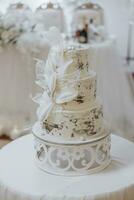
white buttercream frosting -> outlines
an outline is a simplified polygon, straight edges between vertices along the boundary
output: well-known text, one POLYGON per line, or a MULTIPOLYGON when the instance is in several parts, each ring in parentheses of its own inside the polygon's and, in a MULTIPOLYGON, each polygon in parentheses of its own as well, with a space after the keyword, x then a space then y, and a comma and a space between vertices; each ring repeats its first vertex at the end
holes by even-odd
POLYGON ((57 47, 52 48, 45 64, 38 66, 41 72, 39 76, 40 78, 36 83, 44 89, 44 94, 39 94, 33 99, 40 105, 37 111, 37 115, 39 120, 34 130, 40 129, 40 133, 43 137, 58 138, 68 140, 86 140, 90 138, 98 136, 108 131, 104 123, 102 107, 96 100, 96 73, 92 69, 89 62, 88 53, 88 49, 78 45, 61 49, 57 47))
POLYGON ((103 129, 104 129, 103 120, 103 115, 101 106, 97 106, 96 104, 96 106, 89 109, 82 110, 76 111, 71 111, 59 110, 56 108, 54 108, 47 119, 43 123, 43 129, 45 129, 47 134, 56 135, 54 136, 59 136, 63 137, 67 139, 68 138, 72 139, 75 138, 81 138, 84 140, 90 136, 98 135, 98 134, 102 133, 103 129))

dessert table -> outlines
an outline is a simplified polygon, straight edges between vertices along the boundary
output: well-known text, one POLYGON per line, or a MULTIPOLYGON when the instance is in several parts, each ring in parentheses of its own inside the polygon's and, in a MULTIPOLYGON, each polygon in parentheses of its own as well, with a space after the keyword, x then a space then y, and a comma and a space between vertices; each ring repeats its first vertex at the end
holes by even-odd
POLYGON ((133 200, 134 194, 134 144, 120 137, 112 135, 112 148, 111 152, 112 158, 112 162, 110 166, 103 171, 99 173, 85 176, 73 177, 57 176, 48 174, 38 169, 34 164, 34 156, 33 137, 30 133, 30 135, 24 136, 9 144, 0 151, 0 199, 3 200, 69 200, 133 200))

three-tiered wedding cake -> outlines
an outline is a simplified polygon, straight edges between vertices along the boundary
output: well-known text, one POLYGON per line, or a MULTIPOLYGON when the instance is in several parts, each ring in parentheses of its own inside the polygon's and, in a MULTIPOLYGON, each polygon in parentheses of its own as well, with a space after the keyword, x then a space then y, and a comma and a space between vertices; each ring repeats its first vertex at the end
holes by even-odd
POLYGON ((43 94, 39 94, 33 99, 40 105, 37 111, 38 121, 33 127, 33 131, 35 138, 35 142, 36 164, 42 169, 51 173, 66 175, 77 175, 91 173, 101 170, 107 166, 110 162, 110 132, 103 118, 103 112, 102 107, 96 97, 96 74, 92 69, 90 65, 90 55, 88 55, 88 48, 84 46, 76 45, 66 47, 62 48, 57 46, 52 47, 48 56, 46 63, 39 61, 37 67, 37 84, 43 88, 43 94))

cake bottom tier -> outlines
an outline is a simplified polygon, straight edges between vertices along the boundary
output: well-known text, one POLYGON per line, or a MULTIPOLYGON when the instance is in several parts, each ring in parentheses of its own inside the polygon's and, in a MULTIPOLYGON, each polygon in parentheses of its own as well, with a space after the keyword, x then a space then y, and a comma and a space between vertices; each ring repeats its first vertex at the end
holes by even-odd
POLYGON ((54 110, 50 113, 49 117, 45 120, 41 126, 42 126, 42 134, 44 135, 48 135, 59 139, 62 138, 68 140, 86 140, 94 136, 101 135, 105 132, 107 132, 108 131, 106 127, 104 122, 103 117, 102 107, 97 105, 96 107, 96 104, 93 108, 86 109, 79 111, 66 111, 62 110, 60 111, 54 110))
POLYGON ((41 139, 40 137, 36 136, 35 137, 35 162, 38 167, 43 170, 49 173, 56 174, 56 175, 73 176, 84 175, 98 172, 102 170, 109 165, 111 160, 110 155, 110 150, 111 144, 110 135, 106 135, 91 141, 89 141, 78 143, 56 143, 41 139))

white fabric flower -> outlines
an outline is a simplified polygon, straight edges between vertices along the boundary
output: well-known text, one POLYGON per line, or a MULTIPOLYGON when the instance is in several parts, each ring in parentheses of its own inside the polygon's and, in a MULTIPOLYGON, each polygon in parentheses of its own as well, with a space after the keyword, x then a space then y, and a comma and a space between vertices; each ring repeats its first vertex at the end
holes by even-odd
POLYGON ((51 99, 47 93, 46 91, 42 94, 40 94, 40 93, 36 95, 33 99, 33 101, 39 104, 39 106, 37 110, 37 115, 39 120, 42 121, 42 120, 47 118, 49 114, 52 109, 54 104, 53 103, 51 99))
MULTIPOLYGON (((37 115, 39 120, 41 121, 47 119, 55 104, 61 104, 69 102, 76 98, 76 97, 78 94, 78 92, 75 87, 75 83, 77 82, 77 79, 74 80, 74 76, 72 76, 72 79, 73 83, 71 87, 64 87, 64 90, 62 91, 56 90, 56 84, 58 76, 57 77, 56 69, 54 66, 54 60, 52 60, 53 62, 51 63, 51 60, 49 56, 49 60, 46 63, 46 67, 44 76, 42 76, 46 79, 41 78, 40 80, 36 81, 37 84, 45 90, 45 91, 43 94, 43 95, 38 94, 33 100, 39 104, 40 106, 37 111, 37 115), (48 91, 47 89, 48 87, 48 91)), ((69 64, 65 63, 66 68, 69 66, 70 62, 67 63, 69 64)), ((41 68, 41 66, 38 67, 41 68)), ((43 65, 44 67, 44 64, 43 65)))
POLYGON ((72 60, 69 60, 65 62, 63 58, 63 40, 61 35, 57 28, 51 28, 47 33, 46 31, 45 36, 50 44, 50 45, 56 47, 61 52, 60 54, 58 50, 57 53, 53 54, 53 51, 51 51, 45 64, 44 61, 39 61, 38 59, 36 70, 37 79, 38 79, 36 82, 39 86, 45 90, 43 94, 38 94, 33 100, 39 104, 40 105, 37 111, 37 115, 39 120, 42 121, 42 120, 46 120, 56 104, 61 104, 69 102, 76 98, 78 94, 78 90, 75 87, 79 76, 79 72, 76 72, 76 73, 75 77, 74 74, 68 75, 70 78, 71 82, 71 86, 69 87, 64 87, 64 90, 60 91, 60 90, 56 88, 57 84, 62 80, 65 73, 68 68, 72 62, 72 60))

